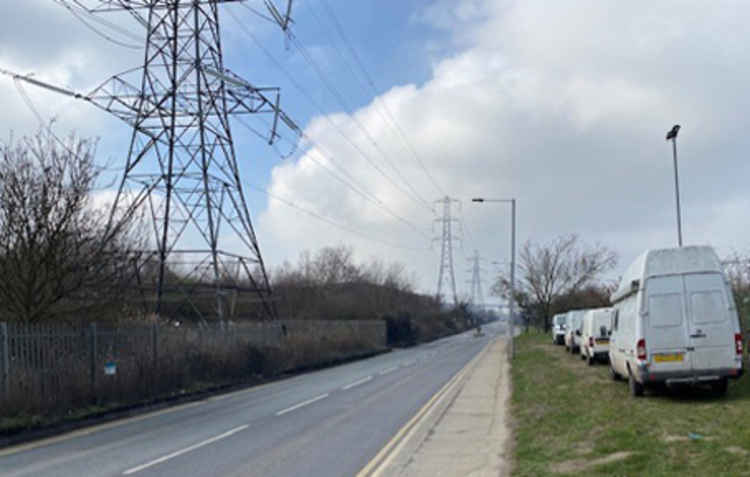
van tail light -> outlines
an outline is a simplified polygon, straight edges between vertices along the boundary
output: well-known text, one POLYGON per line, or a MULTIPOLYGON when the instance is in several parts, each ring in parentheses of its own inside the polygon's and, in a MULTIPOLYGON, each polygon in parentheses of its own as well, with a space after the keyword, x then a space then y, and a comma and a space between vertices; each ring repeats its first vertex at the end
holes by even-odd
POLYGON ((594 347, 594 341, 593 337, 589 337, 589 347, 594 347))
POLYGON ((636 346, 637 358, 639 360, 644 360, 644 362, 647 358, 646 351, 646 346, 645 339, 639 339, 636 346))
POLYGON ((742 336, 740 333, 736 333, 735 336, 735 346, 736 354, 740 356, 742 355, 743 351, 743 347, 742 336))

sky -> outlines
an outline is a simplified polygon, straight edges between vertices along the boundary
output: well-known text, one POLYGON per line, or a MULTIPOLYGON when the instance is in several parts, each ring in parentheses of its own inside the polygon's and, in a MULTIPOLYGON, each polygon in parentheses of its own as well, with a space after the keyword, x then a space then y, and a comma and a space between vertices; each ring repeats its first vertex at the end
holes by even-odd
MULTIPOLYGON (((469 292, 469 257, 476 249, 485 260, 485 296, 490 279, 509 257, 510 211, 506 204, 472 203, 471 197, 518 199, 518 241, 548 242, 562 234, 578 234, 585 243, 606 245, 620 255, 614 278, 644 249, 673 246, 677 241, 672 150, 664 135, 675 123, 681 125, 678 143, 684 243, 714 245, 721 256, 748 251, 750 201, 748 139, 743 127, 749 101, 750 63, 747 58, 749 3, 733 1, 634 1, 596 0, 563 2, 490 0, 297 0, 293 5, 290 42, 275 26, 250 10, 265 11, 261 0, 248 0, 244 5, 220 5, 225 65, 256 85, 280 86, 282 107, 304 131, 307 139, 295 147, 292 132, 272 149, 237 123, 232 123, 242 175, 263 258, 272 270, 287 260, 295 263, 301 251, 342 244, 353 247, 357 260, 400 261, 414 275, 419 291, 435 292, 440 256, 437 200, 447 195, 453 198, 456 237, 454 262, 459 295, 469 292)), ((130 35, 93 23, 109 35, 136 48, 115 44, 95 34, 54 0, 28 0, 0 5, 0 66, 79 91, 89 91, 110 76, 141 64, 143 52, 135 41, 140 30, 129 17, 111 13, 106 19, 134 33, 130 35)), ((84 103, 29 86, 23 88, 42 119, 56 118, 52 128, 61 136, 75 129, 80 135, 100 137, 99 155, 113 179, 121 172, 130 135, 127 125, 84 103)), ((11 80, 3 76, 0 80, 0 141, 32 133, 39 123, 11 80)), ((111 181, 104 180, 99 195, 112 194, 111 181)), ((254 119, 253 128, 262 129, 265 123, 254 119)))

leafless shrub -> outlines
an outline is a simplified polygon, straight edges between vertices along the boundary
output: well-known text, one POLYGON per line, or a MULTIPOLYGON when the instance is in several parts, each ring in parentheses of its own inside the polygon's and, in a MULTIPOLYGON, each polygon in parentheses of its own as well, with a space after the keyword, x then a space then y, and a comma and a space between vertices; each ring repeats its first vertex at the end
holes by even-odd
POLYGON ((95 163, 96 141, 79 139, 72 135, 62 145, 50 132, 42 131, 35 136, 4 146, 0 152, 0 319, 31 322, 54 319, 71 319, 87 312, 99 312, 118 301, 129 288, 125 278, 132 267, 127 251, 138 238, 130 220, 123 220, 118 227, 107 227, 108 214, 91 206, 91 198, 100 170, 95 163))

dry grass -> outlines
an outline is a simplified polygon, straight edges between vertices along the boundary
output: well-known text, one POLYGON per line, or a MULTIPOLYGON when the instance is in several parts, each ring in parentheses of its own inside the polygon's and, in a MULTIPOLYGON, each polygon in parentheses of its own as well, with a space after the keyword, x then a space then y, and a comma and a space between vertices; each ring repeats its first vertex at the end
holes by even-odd
POLYGON ((258 346, 239 334, 202 332, 191 329, 159 329, 157 355, 148 336, 130 340, 120 337, 115 346, 103 346, 99 349, 93 383, 91 377, 91 361, 86 352, 64 355, 52 369, 37 369, 16 365, 13 369, 10 394, 0 400, 0 433, 8 433, 73 417, 79 418, 84 414, 171 396, 177 396, 213 387, 236 383, 251 383, 292 371, 321 366, 382 349, 383 343, 357 331, 353 326, 331 326, 332 332, 322 334, 303 329, 291 332, 273 346, 258 346), (112 376, 104 374, 104 364, 109 361, 116 362, 117 372, 112 376))

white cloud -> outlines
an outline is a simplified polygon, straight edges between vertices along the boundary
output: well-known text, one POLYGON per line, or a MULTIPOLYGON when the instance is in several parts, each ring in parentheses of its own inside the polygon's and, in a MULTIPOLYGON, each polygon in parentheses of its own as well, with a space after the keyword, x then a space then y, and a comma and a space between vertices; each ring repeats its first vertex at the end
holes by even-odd
MULTIPOLYGON (((675 235, 671 151, 663 136, 676 121, 683 125, 679 143, 686 242, 712 243, 722 251, 747 248, 743 213, 750 199, 745 183, 750 167, 742 156, 750 144, 741 130, 750 97, 746 91, 749 70, 743 59, 748 36, 742 21, 750 7, 736 2, 633 2, 595 1, 567 2, 466 0, 455 2, 440 1, 413 17, 448 31, 453 49, 449 56, 436 59, 432 79, 421 86, 402 84, 381 97, 389 106, 439 183, 453 196, 466 200, 477 195, 519 198, 519 239, 544 241, 562 233, 578 233, 589 242, 601 241, 622 254, 621 268, 644 248, 673 245, 675 235)), ((426 240, 351 193, 303 156, 298 162, 275 168, 270 191, 293 199, 376 237, 388 238, 409 246, 427 246, 426 240)), ((437 274, 437 257, 382 247, 329 228, 273 202, 260 217, 260 233, 272 264, 303 249, 344 241, 354 244, 362 257, 373 253, 402 261, 419 272, 423 289, 432 291, 437 274)), ((421 227, 427 227, 433 217, 386 182, 320 119, 308 129, 368 190, 421 227)), ((469 245, 493 259, 506 259, 509 213, 497 205, 463 206, 472 233, 469 245)), ((375 101, 355 114, 418 191, 434 200, 437 193, 394 134, 386 130, 375 101)), ((370 152, 367 141, 351 121, 337 114, 333 118, 352 140, 370 152)), ((466 267, 459 255, 456 260, 457 281, 463 282, 466 267)))

